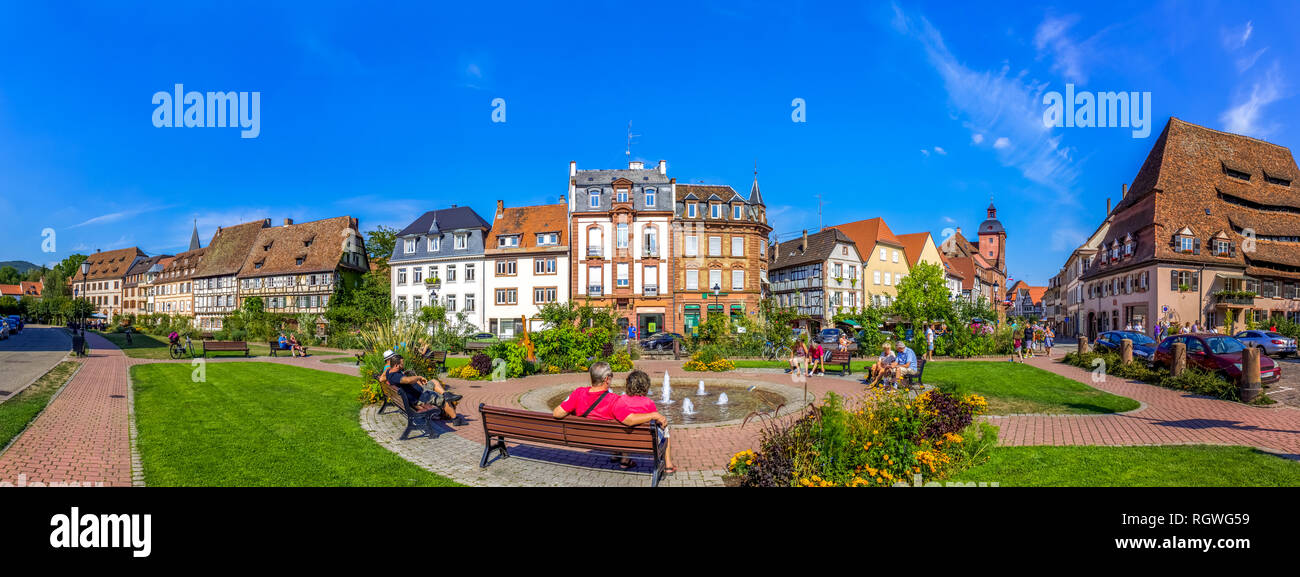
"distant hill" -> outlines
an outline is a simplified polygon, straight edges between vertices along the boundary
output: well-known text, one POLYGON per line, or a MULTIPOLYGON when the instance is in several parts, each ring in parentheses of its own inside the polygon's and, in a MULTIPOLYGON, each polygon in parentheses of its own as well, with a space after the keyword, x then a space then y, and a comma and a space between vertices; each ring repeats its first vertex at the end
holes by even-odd
POLYGON ((39 265, 25 261, 4 261, 0 262, 0 268, 4 268, 6 266, 11 266, 18 270, 18 274, 24 274, 29 270, 35 268, 39 268, 39 265))

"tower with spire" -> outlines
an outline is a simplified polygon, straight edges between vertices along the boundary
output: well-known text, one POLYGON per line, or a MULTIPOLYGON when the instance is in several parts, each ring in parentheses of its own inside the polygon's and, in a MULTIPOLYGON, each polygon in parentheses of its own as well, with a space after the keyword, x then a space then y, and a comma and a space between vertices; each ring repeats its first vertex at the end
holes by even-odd
POLYGON ((195 219, 191 237, 190 244, 188 250, 191 251, 198 250, 201 246, 197 229, 197 219, 195 219))
POLYGON ((997 210, 991 198, 987 211, 987 219, 980 224, 978 231, 978 249, 982 257, 1005 276, 1006 273, 1006 261, 1005 256, 1006 232, 1002 224, 997 218, 997 210))

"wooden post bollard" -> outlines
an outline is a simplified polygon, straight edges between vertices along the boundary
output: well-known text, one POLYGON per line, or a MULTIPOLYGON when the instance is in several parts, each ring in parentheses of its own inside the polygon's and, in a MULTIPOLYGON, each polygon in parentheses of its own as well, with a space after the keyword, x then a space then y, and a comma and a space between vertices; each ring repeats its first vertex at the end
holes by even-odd
POLYGON ((1078 349, 1078 353, 1082 354, 1090 352, 1089 342, 1087 337, 1083 335, 1077 336, 1078 349))
POLYGON ((673 343, 673 350, 674 360, 680 360, 680 341, 674 338, 673 343))
POLYGON ((1171 349, 1173 357, 1171 367, 1171 375, 1175 377, 1179 376, 1185 371, 1187 362, 1186 355, 1186 344, 1180 342, 1173 344, 1171 349))
POLYGON ((1131 339, 1126 338, 1121 340, 1120 355, 1121 364, 1130 364, 1133 360, 1133 343, 1131 339))
POLYGON ((1258 398, 1262 392, 1260 365, 1260 349, 1256 347, 1246 347, 1242 352, 1242 372, 1239 384, 1239 393, 1242 402, 1249 403, 1258 398))

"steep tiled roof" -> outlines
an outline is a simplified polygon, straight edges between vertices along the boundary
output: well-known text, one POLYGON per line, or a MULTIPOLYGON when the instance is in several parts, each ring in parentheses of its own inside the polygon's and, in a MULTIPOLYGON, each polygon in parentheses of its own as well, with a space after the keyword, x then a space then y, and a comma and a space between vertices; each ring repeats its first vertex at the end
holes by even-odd
POLYGON ((903 244, 892 232, 882 218, 878 217, 830 227, 842 231, 855 242, 861 252, 867 252, 872 251, 877 243, 883 243, 902 248, 903 244))
POLYGON ((915 233, 896 235, 896 237, 904 247, 904 251, 908 261, 909 267, 915 267, 918 263, 927 241, 930 237, 930 233, 926 232, 915 233))
POLYGON ((427 212, 398 233, 398 237, 429 234, 431 226, 436 219, 438 230, 445 231, 464 229, 480 228, 484 230, 489 230, 492 226, 469 207, 455 207, 427 212))
MULTIPOLYGON (((119 279, 124 277, 133 264, 136 257, 145 257, 144 253, 136 247, 99 252, 89 255, 85 262, 90 264, 90 269, 86 279, 90 281, 109 279, 119 279)), ((70 281, 77 282, 81 280, 80 269, 70 281)))
POLYGON ((547 250, 567 246, 568 242, 567 204, 551 204, 547 205, 503 208, 502 213, 497 215, 486 241, 486 254, 502 254, 538 249, 536 235, 540 233, 558 233, 558 245, 539 247, 547 250), (498 236, 520 235, 519 246, 510 248, 498 248, 498 236))
MULTIPOLYGON (((367 270, 364 264, 343 263, 344 248, 357 237, 356 222, 351 217, 344 216, 321 220, 261 229, 238 274, 239 279, 280 274, 307 274, 333 271, 340 266, 363 272, 367 270)), ((364 246, 356 246, 358 250, 364 251, 364 246)))
POLYGON ((199 269, 207 249, 201 248, 196 250, 187 251, 177 254, 168 261, 164 259, 162 271, 155 280, 153 284, 163 284, 186 281, 192 278, 199 269))
POLYGON ((232 275, 237 273, 249 254, 261 230, 270 226, 270 218, 258 220, 218 229, 207 247, 203 262, 194 277, 199 278, 232 275))
POLYGON ((966 275, 959 271, 954 265, 951 258, 941 253, 940 257, 944 264, 946 274, 953 276, 964 281, 966 275))
POLYGON ((1300 244, 1259 238, 1255 252, 1235 250, 1228 256, 1215 255, 1208 241, 1223 230, 1234 246, 1241 247, 1242 231, 1247 225, 1260 235, 1295 236, 1300 227, 1300 172, 1289 148, 1248 137, 1219 131, 1171 118, 1155 143, 1124 198, 1112 212, 1112 223, 1101 243, 1104 248, 1123 243, 1131 235, 1135 241, 1134 256, 1093 267, 1084 278, 1094 278, 1141 265, 1156 259, 1194 265, 1210 264, 1248 268, 1264 276, 1300 277, 1300 270, 1300 244), (1174 246, 1174 235, 1186 227, 1200 243, 1200 250, 1192 253, 1179 252, 1174 246))
POLYGON ((149 269, 163 260, 171 258, 172 255, 156 255, 140 259, 136 264, 129 269, 125 276, 123 286, 127 288, 133 287, 138 285, 139 281, 133 280, 132 277, 146 273, 149 269))
POLYGON ((21 285, 17 284, 9 285, 10 284, 0 285, 0 296, 10 296, 16 298, 20 298, 22 294, 21 285))
POLYGON ((705 200, 715 195, 720 202, 729 203, 738 200, 742 202, 747 202, 745 197, 736 192, 730 185, 682 184, 676 185, 676 201, 681 202, 686 201, 688 196, 692 195, 699 200, 705 200))
POLYGON ((23 295, 31 296, 39 298, 43 293, 43 281, 21 281, 20 284, 23 295))
POLYGON ((802 236, 778 244, 773 252, 772 269, 795 266, 824 261, 828 259, 837 243, 842 242, 853 245, 852 239, 837 229, 827 229, 807 236, 807 247, 803 247, 804 241, 802 236))

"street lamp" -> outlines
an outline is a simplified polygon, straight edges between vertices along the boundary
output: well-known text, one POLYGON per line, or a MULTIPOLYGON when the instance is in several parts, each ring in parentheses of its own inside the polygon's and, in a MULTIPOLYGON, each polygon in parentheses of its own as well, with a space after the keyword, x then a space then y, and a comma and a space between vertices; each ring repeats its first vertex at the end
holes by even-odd
POLYGON ((716 282, 712 288, 715 306, 719 306, 718 299, 719 297, 720 285, 718 284, 716 282))
MULTIPOLYGON (((87 287, 86 281, 90 266, 88 262, 84 261, 80 264, 80 269, 83 276, 83 282, 81 286, 81 295, 84 300, 86 298, 85 294, 87 287)), ((85 320, 84 309, 78 309, 83 311, 79 323, 80 332, 84 337, 85 320)))

